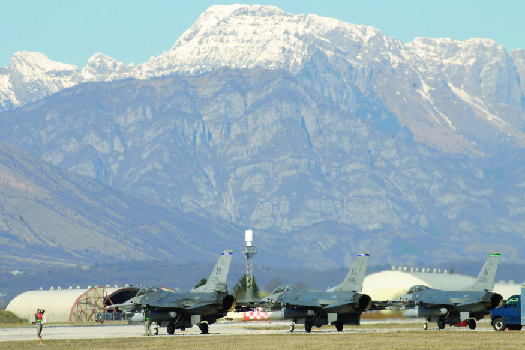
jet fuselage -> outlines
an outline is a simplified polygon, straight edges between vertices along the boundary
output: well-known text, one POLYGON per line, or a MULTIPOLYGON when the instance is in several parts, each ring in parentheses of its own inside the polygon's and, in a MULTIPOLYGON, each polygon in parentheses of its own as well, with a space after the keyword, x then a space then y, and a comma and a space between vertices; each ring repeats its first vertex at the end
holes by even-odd
POLYGON ((368 295, 354 292, 320 292, 308 291, 300 289, 292 289, 279 293, 275 293, 267 297, 260 300, 261 305, 271 309, 270 318, 277 319, 290 319, 297 323, 302 323, 306 321, 312 321, 318 328, 322 325, 332 323, 328 316, 331 314, 338 314, 334 317, 334 321, 340 321, 346 324, 352 324, 359 323, 359 315, 370 308, 371 304, 371 299, 368 295))

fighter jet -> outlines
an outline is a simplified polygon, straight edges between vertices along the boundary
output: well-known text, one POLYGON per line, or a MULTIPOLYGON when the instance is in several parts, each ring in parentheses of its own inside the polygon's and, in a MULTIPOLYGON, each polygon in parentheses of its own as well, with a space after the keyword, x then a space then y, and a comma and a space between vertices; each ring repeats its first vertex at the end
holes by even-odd
POLYGON ((336 326, 337 331, 343 331, 343 324, 359 324, 360 314, 371 307, 372 301, 368 295, 359 293, 362 289, 362 285, 366 271, 369 253, 358 254, 343 283, 324 292, 316 292, 303 290, 287 285, 278 286, 268 297, 260 299, 259 304, 271 310, 269 318, 274 319, 289 319, 293 321, 289 331, 293 332, 296 324, 304 323, 305 331, 310 334, 313 325, 319 328, 323 325, 332 324, 336 326))
MULTIPOLYGON (((208 334, 208 325, 214 323, 219 318, 224 317, 227 313, 235 308, 236 301, 234 297, 228 294, 226 281, 232 257, 233 250, 224 250, 205 285, 198 287, 186 293, 178 293, 162 290, 156 287, 146 287, 141 289, 135 297, 122 304, 111 305, 108 309, 117 308, 124 312, 131 313, 142 312, 139 318, 143 322, 146 316, 161 327, 167 327, 167 334, 174 334, 176 328, 183 330, 197 324, 203 334, 208 334)), ((132 319, 137 320, 137 316, 132 319)))
POLYGON ((411 287, 407 293, 400 298, 385 303, 392 306, 399 306, 408 309, 403 315, 407 317, 421 318, 425 318, 424 329, 428 329, 428 322, 437 322, 439 329, 444 329, 446 324, 455 324, 466 320, 470 329, 476 329, 476 320, 480 320, 493 309, 499 306, 503 299, 501 295, 493 292, 494 280, 499 262, 500 252, 490 254, 481 270, 475 283, 457 291, 446 291, 435 289, 422 285, 418 285, 411 287))

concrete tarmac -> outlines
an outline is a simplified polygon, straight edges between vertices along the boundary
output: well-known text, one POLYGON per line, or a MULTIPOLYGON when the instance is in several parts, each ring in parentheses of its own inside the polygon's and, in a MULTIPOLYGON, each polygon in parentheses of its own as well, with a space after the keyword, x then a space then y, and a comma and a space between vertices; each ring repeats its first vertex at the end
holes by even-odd
MULTIPOLYGON (((106 324, 104 325, 71 326, 65 325, 44 325, 42 336, 44 340, 73 339, 97 339, 143 337, 144 325, 114 325, 106 324)), ((258 334, 289 334, 290 321, 272 321, 270 325, 269 321, 259 321, 257 322, 231 322, 217 323, 209 326, 210 335, 235 335, 258 334)), ((392 320, 370 321, 362 321, 361 326, 345 327, 344 333, 381 333, 422 330, 422 322, 418 320, 392 320)), ((23 327, 0 328, 0 342, 10 341, 38 340, 35 327, 23 327)), ((183 331, 177 330, 174 335, 167 335, 165 327, 159 329, 159 334, 154 337, 199 336, 210 336, 201 334, 198 326, 183 331)), ((312 334, 328 334, 337 333, 333 327, 323 327, 318 330, 312 328, 312 334)), ((485 325, 486 320, 479 322, 476 331, 492 331, 492 327, 485 325)), ((296 325, 294 333, 305 333, 303 325, 296 325)), ((445 330, 470 331, 466 328, 456 328, 447 326, 445 330)), ((433 324, 429 324, 429 329, 438 329, 433 324)))

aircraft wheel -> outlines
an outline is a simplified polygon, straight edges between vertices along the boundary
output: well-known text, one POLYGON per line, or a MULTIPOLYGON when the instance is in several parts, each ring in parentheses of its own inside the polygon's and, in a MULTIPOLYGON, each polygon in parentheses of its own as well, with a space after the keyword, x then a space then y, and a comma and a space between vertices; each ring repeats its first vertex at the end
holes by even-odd
POLYGON ((474 319, 471 319, 467 320, 467 322, 468 325, 471 330, 475 330, 476 328, 476 320, 474 319))
POLYGON ((175 325, 173 323, 169 323, 171 324, 168 324, 167 329, 167 333, 171 335, 173 335, 175 331, 175 325))
POLYGON ((440 330, 445 328, 445 320, 443 319, 439 319, 437 323, 438 323, 438 327, 440 330))
POLYGON ((426 330, 428 329, 428 324, 426 321, 423 325, 423 329, 426 330))
POLYGON ((154 335, 158 335, 159 331, 159 328, 157 327, 155 327, 153 331, 154 335))
POLYGON ((506 325, 505 320, 502 318, 496 318, 493 322, 493 328, 497 331, 505 331, 506 325))
POLYGON ((208 324, 203 322, 199 324, 199 328, 200 328, 202 334, 208 334, 208 324))
POLYGON ((290 332, 293 332, 295 327, 293 322, 290 326, 290 332))
POLYGON ((309 321, 305 321, 305 329, 306 333, 310 333, 312 328, 312 323, 309 321))
POLYGON ((343 322, 341 321, 337 321, 336 323, 335 321, 335 326, 337 331, 340 332, 344 331, 343 330, 343 322))

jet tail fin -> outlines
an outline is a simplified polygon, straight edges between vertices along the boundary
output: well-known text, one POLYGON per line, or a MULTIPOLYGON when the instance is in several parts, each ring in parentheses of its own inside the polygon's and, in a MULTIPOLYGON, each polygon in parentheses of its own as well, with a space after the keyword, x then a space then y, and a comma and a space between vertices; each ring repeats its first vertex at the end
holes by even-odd
POLYGON ((234 250, 224 250, 222 254, 219 258, 211 274, 207 281, 204 285, 194 289, 192 289, 192 292, 227 292, 227 287, 226 282, 232 257, 234 250))
POLYGON ((492 253, 488 257, 479 274, 476 281, 473 284, 463 288, 462 291, 492 291, 494 287, 494 281, 501 253, 492 253))
POLYGON ((369 253, 360 253, 356 258, 347 275, 344 281, 339 285, 328 290, 331 291, 347 291, 362 292, 362 286, 366 272, 369 255, 369 253))

